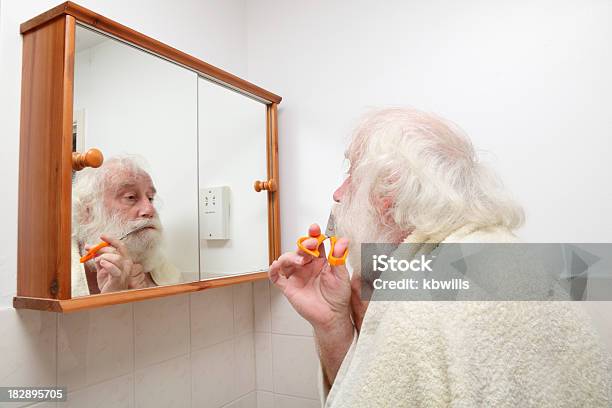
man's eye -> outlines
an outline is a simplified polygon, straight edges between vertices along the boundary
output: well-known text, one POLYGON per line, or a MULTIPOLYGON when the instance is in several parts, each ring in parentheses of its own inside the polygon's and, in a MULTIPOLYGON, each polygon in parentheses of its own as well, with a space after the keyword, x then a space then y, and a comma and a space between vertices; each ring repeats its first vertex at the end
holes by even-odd
POLYGON ((135 200, 136 198, 136 196, 134 195, 129 195, 125 196, 126 199, 131 200, 135 200))
POLYGON ((149 197, 149 200, 152 204, 154 201, 154 197, 149 197))

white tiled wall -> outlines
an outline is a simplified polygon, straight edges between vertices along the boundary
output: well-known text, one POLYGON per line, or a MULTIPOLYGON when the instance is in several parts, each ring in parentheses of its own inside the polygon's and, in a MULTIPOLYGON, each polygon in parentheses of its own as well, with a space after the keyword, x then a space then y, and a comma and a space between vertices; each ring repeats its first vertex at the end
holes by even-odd
POLYGON ((257 408, 311 408, 320 407, 317 386, 318 360, 311 326, 295 312, 283 295, 267 281, 254 282, 255 331, 257 408))
MULTIPOLYGON (((69 314, 60 314, 32 311, 18 311, 11 308, 0 309, 0 353, 2 360, 0 367, 0 386, 64 385, 68 387, 68 402, 56 404, 65 407, 147 407, 168 407, 253 408, 257 406, 253 284, 245 284, 205 290, 194 294, 174 296, 130 304, 114 306, 69 314)), ((55 408, 55 404, 37 404, 37 408, 55 408)), ((1 403, 0 407, 21 405, 1 403)))

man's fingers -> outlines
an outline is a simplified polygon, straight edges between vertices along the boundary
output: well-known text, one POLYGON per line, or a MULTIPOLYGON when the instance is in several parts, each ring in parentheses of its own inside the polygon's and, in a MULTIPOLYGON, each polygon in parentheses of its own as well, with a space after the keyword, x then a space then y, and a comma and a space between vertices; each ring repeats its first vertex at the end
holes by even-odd
MULTIPOLYGON (((321 235, 321 229, 319 225, 315 223, 309 226, 308 234, 310 238, 303 241, 302 245, 309 250, 313 251, 319 249, 319 258, 326 258, 326 253, 324 245, 319 245, 318 240, 315 238, 321 235)), ((305 262, 303 263, 307 263, 314 257, 298 248, 298 254, 305 257, 305 262)))
POLYGON ((280 260, 275 260, 270 267, 268 275, 271 282, 280 288, 283 289, 286 285, 287 278, 284 275, 282 269, 280 260))
MULTIPOLYGON (((345 265, 341 265, 335 266, 329 265, 329 267, 324 269, 322 273, 322 279, 328 283, 333 284, 335 280, 346 281, 348 282, 350 280, 350 276, 347 269, 345 265)), ((332 255, 337 258, 341 258, 343 256, 349 245, 349 240, 346 238, 339 238, 336 242, 332 255)))
POLYGON ((109 254, 116 254, 119 252, 112 246, 108 246, 100 249, 96 252, 95 256, 99 256, 106 253, 109 254))
POLYGON ((315 223, 316 224, 311 224, 309 228, 309 236, 312 237, 317 237, 321 234, 321 230, 319 225, 315 223))
POLYGON ((118 239, 111 237, 107 235, 101 235, 100 238, 104 241, 108 243, 112 246, 117 249, 118 252, 122 255, 126 257, 130 257, 126 247, 123 242, 122 242, 118 239))
POLYGON ((314 258, 310 255, 303 253, 303 255, 298 252, 288 252, 282 255, 278 260, 274 261, 269 270, 269 276, 272 282, 282 287, 293 274, 306 270, 311 266, 307 266, 314 258))
POLYGON ((313 258, 312 256, 301 251, 295 252, 289 252, 282 255, 278 260, 279 266, 281 269, 281 274, 287 278, 296 271, 297 268, 300 268, 309 263, 313 258))
MULTIPOLYGON (((308 238, 302 242, 302 246, 309 250, 314 251, 317 249, 318 245, 318 240, 315 238, 308 238)), ((303 259, 301 264, 305 264, 311 261, 314 257, 310 254, 306 252, 299 248, 295 253, 303 259)))
POLYGON ((334 247, 333 256, 337 258, 341 258, 343 256, 349 245, 349 240, 346 238, 339 238, 336 242, 335 246, 334 247))
POLYGON ((101 259, 100 262, 101 267, 105 269, 112 277, 117 277, 115 278, 121 277, 122 273, 123 272, 112 263, 104 259, 101 259))
POLYGON ((340 265, 338 266, 332 266, 331 269, 333 272, 336 278, 342 281, 350 282, 350 275, 347 268, 346 269, 346 265, 340 265))
MULTIPOLYGON (((309 228, 309 236, 313 237, 317 237, 322 233, 321 229, 319 225, 315 223, 316 224, 311 224, 309 228)), ((326 258, 326 251, 325 246, 321 244, 319 248, 319 258, 326 258)))
POLYGON ((122 269, 125 262, 125 258, 118 254, 114 253, 104 253, 97 257, 100 261, 105 261, 111 263, 117 267, 117 268, 122 269))

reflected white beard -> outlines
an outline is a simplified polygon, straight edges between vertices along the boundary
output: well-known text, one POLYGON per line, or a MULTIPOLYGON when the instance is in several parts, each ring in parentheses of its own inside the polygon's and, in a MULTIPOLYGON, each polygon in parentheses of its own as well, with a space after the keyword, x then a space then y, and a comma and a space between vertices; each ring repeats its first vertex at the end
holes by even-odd
POLYGON ((132 233, 122 240, 128 250, 133 262, 142 264, 146 271, 150 271, 159 262, 162 257, 160 253, 161 249, 162 227, 158 215, 151 219, 133 220, 124 220, 117 214, 110 214, 104 209, 99 209, 93 213, 97 214, 93 222, 77 227, 76 236, 78 242, 84 244, 95 245, 101 241, 100 236, 107 235, 117 239, 129 232, 143 227, 150 226, 155 228, 155 230, 148 229, 132 233))

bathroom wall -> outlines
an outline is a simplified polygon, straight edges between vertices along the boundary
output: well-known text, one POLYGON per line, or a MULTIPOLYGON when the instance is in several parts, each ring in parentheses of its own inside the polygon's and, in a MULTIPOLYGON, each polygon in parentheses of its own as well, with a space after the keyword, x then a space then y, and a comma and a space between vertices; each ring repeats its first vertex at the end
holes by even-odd
POLYGON ((313 408, 320 407, 317 384, 318 361, 311 325, 296 314, 284 296, 267 281, 254 282, 255 321, 256 381, 258 408, 313 408))
MULTIPOLYGON (((326 223, 333 190, 342 179, 342 155, 351 130, 360 114, 375 106, 410 105, 439 113, 461 124, 526 208, 529 222, 522 232, 524 239, 535 241, 610 241, 612 221, 606 211, 611 195, 604 178, 612 166, 605 158, 610 152, 612 82, 610 78, 612 55, 607 44, 612 28, 608 23, 612 5, 606 0, 509 2, 450 1, 446 0, 375 3, 363 0, 284 2, 276 0, 214 1, 182 1, 180 6, 161 0, 143 2, 85 1, 81 4, 248 79, 284 97, 279 110, 283 251, 292 250, 311 222, 326 223), (318 165, 313 176, 313 157, 318 165)), ((0 136, 3 142, 0 151, 0 214, 0 327, 10 335, 0 338, 0 354, 11 358, 0 370, 1 384, 41 384, 64 377, 83 387, 78 390, 91 407, 114 396, 128 402, 124 406, 148 406, 152 399, 164 404, 163 396, 181 396, 189 380, 195 407, 209 402, 232 401, 236 392, 227 389, 232 376, 257 392, 248 392, 238 406, 268 408, 317 407, 316 382, 317 361, 310 326, 292 311, 286 300, 264 281, 253 284, 255 362, 251 364, 246 330, 247 308, 240 298, 249 294, 247 288, 212 291, 65 316, 33 312, 16 312, 9 307, 15 286, 20 54, 19 23, 55 4, 49 1, 20 2, 0 0, 0 136), (188 321, 175 322, 164 313, 167 308, 190 312, 188 321), (211 309, 233 319, 232 329, 208 313, 211 309), (174 338, 150 334, 158 326, 178 333, 174 338), (106 357, 83 361, 86 347, 106 357), (140 318, 145 310, 160 317, 140 318), (158 347, 146 340, 159 337, 158 347), (109 332, 119 334, 103 342, 109 332)), ((599 327, 612 347, 611 303, 600 302, 590 305, 599 327)))
MULTIPOLYGON (((236 286, 65 315, 32 311, 16 311, 11 306, 16 286, 17 203, 21 66, 20 23, 56 5, 59 1, 1 1, 0 6, 0 193, 0 326, 0 385, 68 385, 70 402, 57 406, 80 407, 212 407, 252 408, 256 405, 255 376, 253 290, 251 283, 236 286)), ((245 8, 242 0, 216 0, 171 2, 158 0, 136 1, 97 1, 80 0, 80 4, 242 77, 246 74, 245 8)), ((35 406, 49 408, 57 404, 35 404, 35 406)), ((0 403, 2 407, 20 405, 0 403)))
MULTIPOLYGON (((528 221, 519 234, 528 242, 611 242, 612 220, 609 209, 612 196, 608 175, 612 173, 612 121, 612 53, 610 49, 612 4, 607 0, 571 1, 538 0, 534 1, 384 1, 350 0, 291 2, 276 0, 247 1, 248 79, 283 95, 279 113, 279 146, 283 251, 294 250, 297 237, 305 234, 311 222, 326 223, 333 191, 342 180, 343 154, 351 131, 361 114, 373 107, 412 106, 437 113, 458 123, 471 137, 484 158, 498 170, 508 187, 525 207, 528 221)), ((312 339, 285 301, 273 289, 271 296, 272 328, 256 326, 257 368, 264 359, 272 369, 274 382, 258 383, 258 390, 268 391, 270 399, 284 394, 310 398, 315 394, 310 382, 316 365, 292 355, 290 349, 307 355, 312 339), (302 381, 302 388, 292 388, 302 381)), ((587 305, 612 351, 612 318, 609 313, 612 302, 595 302, 587 305)))

